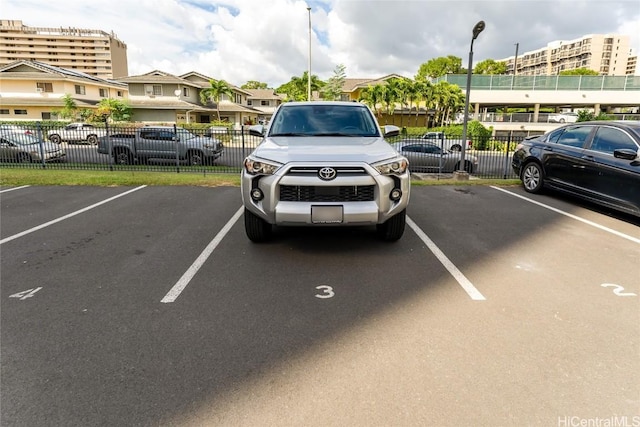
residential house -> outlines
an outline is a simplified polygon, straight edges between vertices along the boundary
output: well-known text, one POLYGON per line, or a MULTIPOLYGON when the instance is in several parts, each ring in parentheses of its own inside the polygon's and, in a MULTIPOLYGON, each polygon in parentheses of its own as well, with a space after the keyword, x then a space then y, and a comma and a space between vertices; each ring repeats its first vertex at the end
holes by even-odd
POLYGON ((63 108, 65 95, 70 95, 78 108, 96 109, 99 102, 106 97, 125 101, 128 97, 128 89, 126 84, 116 81, 93 76, 77 71, 60 68, 44 63, 36 61, 20 60, 0 67, 0 121, 47 120, 57 119, 57 112, 63 108))
POLYGON ((248 89, 247 91, 251 93, 247 98, 247 104, 253 108, 260 111, 261 113, 258 117, 258 121, 261 122, 269 121, 278 106, 284 101, 284 97, 275 93, 275 89, 248 89))
MULTIPOLYGON (((176 76, 159 70, 155 70, 145 74, 118 79, 129 86, 129 103, 132 108, 132 119, 137 122, 174 123, 210 123, 217 120, 218 110, 213 102, 203 106, 200 100, 200 91, 210 86, 208 82, 211 78, 195 72, 191 72, 180 76, 176 76)), ((232 87, 234 93, 233 100, 224 95, 220 101, 219 109, 221 120, 237 125, 256 120, 259 112, 241 104, 235 101, 246 100, 247 93, 240 89, 232 87)))
MULTIPOLYGON (((243 89, 228 83, 232 91, 231 97, 223 94, 220 100, 220 119, 232 123, 237 126, 245 124, 251 124, 256 123, 259 117, 260 111, 251 107, 249 100, 251 95, 251 91, 243 89)), ((209 82, 212 78, 193 71, 178 77, 185 79, 198 85, 202 90, 211 87, 209 82)), ((210 121, 217 120, 217 110, 215 104, 211 102, 206 105, 216 111, 214 115, 209 117, 210 121)), ((200 114, 199 118, 199 122, 206 123, 208 122, 205 114, 200 114)))
POLYGON ((341 99, 343 101, 359 101, 362 90, 370 86, 374 86, 378 84, 386 84, 387 80, 394 78, 404 78, 406 77, 396 74, 391 74, 375 79, 366 79, 346 78, 343 83, 341 99))

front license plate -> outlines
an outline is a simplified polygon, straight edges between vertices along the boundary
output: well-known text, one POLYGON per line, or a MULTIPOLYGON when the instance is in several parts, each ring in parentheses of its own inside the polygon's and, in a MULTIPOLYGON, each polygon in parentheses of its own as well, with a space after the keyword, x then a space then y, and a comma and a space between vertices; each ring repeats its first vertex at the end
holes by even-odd
POLYGON ((312 223, 323 223, 327 224, 334 223, 343 223, 343 206, 311 206, 311 215, 312 223))

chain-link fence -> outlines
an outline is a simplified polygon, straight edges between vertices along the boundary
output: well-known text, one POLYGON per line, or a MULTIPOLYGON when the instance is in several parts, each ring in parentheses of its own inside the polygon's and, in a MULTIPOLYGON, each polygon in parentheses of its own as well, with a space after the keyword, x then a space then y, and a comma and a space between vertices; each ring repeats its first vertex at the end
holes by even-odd
MULTIPOLYGON (((237 130, 217 127, 209 128, 193 128, 171 125, 165 126, 72 124, 65 127, 54 127, 38 123, 29 126, 3 125, 0 129, 0 168, 22 168, 94 170, 127 170, 240 174, 243 161, 261 141, 260 137, 250 135, 247 128, 237 130)), ((465 150, 465 160, 474 162, 471 172, 472 177, 498 179, 517 178, 511 167, 511 158, 516 147, 524 136, 510 134, 499 137, 486 137, 481 140, 472 138, 470 147, 465 150)), ((410 170, 431 173, 451 173, 461 155, 460 151, 446 149, 439 153, 420 152, 411 154, 410 170)), ((407 140, 406 135, 388 139, 393 144, 407 140)), ((418 138, 408 137, 411 142, 438 143, 438 141, 422 141, 418 138)))

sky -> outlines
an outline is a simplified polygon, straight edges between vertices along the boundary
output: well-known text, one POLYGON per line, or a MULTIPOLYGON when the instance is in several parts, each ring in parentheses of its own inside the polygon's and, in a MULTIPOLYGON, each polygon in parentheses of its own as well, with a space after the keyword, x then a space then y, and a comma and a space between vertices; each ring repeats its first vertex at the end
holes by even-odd
POLYGON ((377 78, 393 73, 413 78, 422 64, 433 58, 452 55, 462 58, 462 67, 467 67, 473 28, 478 21, 485 20, 486 28, 473 43, 473 63, 488 59, 503 59, 515 55, 517 46, 519 54, 544 47, 552 41, 577 39, 588 34, 624 34, 630 37, 630 46, 637 53, 640 48, 640 0, 322 0, 121 0, 99 1, 73 0, 1 0, 0 19, 22 20, 24 25, 38 27, 69 27, 95 29, 113 33, 127 45, 129 76, 137 75, 156 70, 178 75, 193 71, 239 86, 250 80, 257 80, 275 88, 308 70, 311 56, 311 73, 323 80, 330 78, 339 64, 345 65, 347 78, 377 78))

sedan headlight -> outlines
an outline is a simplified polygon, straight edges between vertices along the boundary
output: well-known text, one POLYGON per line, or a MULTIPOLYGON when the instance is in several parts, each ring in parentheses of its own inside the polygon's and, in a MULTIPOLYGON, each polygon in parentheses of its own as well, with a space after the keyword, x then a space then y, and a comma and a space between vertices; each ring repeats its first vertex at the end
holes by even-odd
POLYGON ((385 175, 399 175, 405 173, 408 167, 408 160, 403 157, 399 157, 390 161, 386 161, 382 163, 372 165, 380 174, 385 175))
POLYGON ((244 166, 245 170, 248 174, 255 175, 270 175, 274 173, 274 172, 282 165, 274 162, 268 162, 263 160, 259 160, 251 157, 247 157, 244 162, 244 166))

